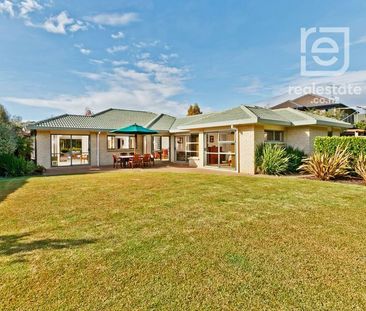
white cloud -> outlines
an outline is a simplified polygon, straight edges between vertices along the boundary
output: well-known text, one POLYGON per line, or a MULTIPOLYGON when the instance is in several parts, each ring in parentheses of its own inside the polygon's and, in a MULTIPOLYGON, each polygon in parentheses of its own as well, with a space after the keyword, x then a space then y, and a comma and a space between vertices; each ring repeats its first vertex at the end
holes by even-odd
POLYGON ((88 60, 90 61, 90 63, 97 64, 101 65, 99 64, 104 64, 104 61, 103 60, 93 59, 88 60))
POLYGON ((48 32, 56 34, 66 34, 69 32, 76 32, 80 30, 87 30, 87 24, 79 20, 75 20, 74 18, 70 17, 67 11, 63 11, 57 15, 48 18, 41 24, 35 24, 25 15, 25 25, 27 26, 44 29, 48 32))
POLYGON ((125 51, 128 49, 128 46, 124 45, 120 45, 118 46, 114 46, 106 49, 107 52, 111 54, 118 52, 125 51))
POLYGON ((153 47, 157 46, 160 42, 159 40, 155 40, 150 42, 145 42, 141 41, 133 44, 136 48, 142 48, 153 47))
POLYGON ((128 61, 121 60, 119 61, 113 61, 110 63, 114 66, 118 66, 127 65, 128 63, 128 61))
POLYGON ((95 111, 99 111, 110 107, 143 110, 167 113, 174 115, 185 115, 188 104, 177 101, 173 98, 186 92, 183 83, 185 79, 185 70, 156 63, 144 61, 137 64, 134 69, 121 67, 115 68, 107 72, 73 72, 81 77, 94 81, 98 81, 98 90, 92 90, 78 96, 66 95, 66 94, 47 99, 33 98, 20 98, 12 97, 2 98, 3 102, 8 102, 40 107, 57 108, 69 113, 83 113, 85 106, 91 107, 95 111))
POLYGON ((147 52, 146 52, 136 55, 136 58, 139 59, 146 59, 150 58, 151 54, 147 52))
POLYGON ((122 25, 126 25, 132 22, 137 21, 138 21, 138 15, 135 13, 115 13, 113 14, 100 14, 92 16, 89 16, 85 17, 85 20, 92 22, 99 25, 107 25, 111 26, 122 25))
POLYGON ((363 44, 366 43, 366 35, 364 36, 362 36, 357 40, 351 43, 351 45, 363 44))
POLYGON ((123 32, 120 31, 116 33, 111 35, 111 38, 116 39, 123 39, 125 36, 123 32))
POLYGON ((0 13, 7 13, 12 17, 16 16, 15 15, 13 5, 14 4, 10 1, 6 0, 2 2, 0 2, 0 13))
POLYGON ((238 87, 237 90, 239 92, 248 95, 258 95, 262 90, 263 92, 264 87, 263 83, 261 81, 258 77, 248 77, 244 78, 245 82, 245 86, 238 87))
POLYGON ((80 53, 84 54, 85 55, 89 55, 91 52, 91 50, 86 48, 81 44, 75 44, 74 46, 79 49, 80 53))
POLYGON ((161 53, 160 55, 160 59, 165 62, 166 62, 173 58, 178 58, 178 54, 177 53, 173 53, 167 54, 161 53))
POLYGON ((66 34, 67 30, 67 26, 72 24, 74 23, 74 19, 68 16, 68 12, 64 11, 59 14, 59 15, 48 18, 43 24, 39 26, 48 32, 58 34, 66 34))
POLYGON ((19 3, 20 12, 19 15, 22 17, 27 17, 29 13, 40 10, 44 7, 35 0, 25 0, 19 3))
POLYGON ((76 22, 69 27, 69 31, 71 32, 75 32, 80 31, 78 30, 84 31, 88 29, 88 27, 84 22, 77 20, 76 22))

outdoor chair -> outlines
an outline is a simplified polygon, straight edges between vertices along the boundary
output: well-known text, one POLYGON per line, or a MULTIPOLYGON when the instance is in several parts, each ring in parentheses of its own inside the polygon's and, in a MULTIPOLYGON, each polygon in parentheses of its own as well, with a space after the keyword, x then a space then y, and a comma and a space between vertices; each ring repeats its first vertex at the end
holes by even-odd
POLYGON ((115 154, 111 155, 113 156, 113 168, 117 168, 119 165, 121 169, 122 167, 122 162, 120 158, 118 158, 115 154))
POLYGON ((142 163, 142 160, 140 159, 140 155, 136 154, 133 156, 134 157, 130 159, 128 163, 131 168, 137 167, 141 167, 142 163))
POLYGON ((143 167, 147 167, 145 166, 150 167, 151 165, 151 155, 149 154, 144 154, 142 161, 142 163, 143 167))

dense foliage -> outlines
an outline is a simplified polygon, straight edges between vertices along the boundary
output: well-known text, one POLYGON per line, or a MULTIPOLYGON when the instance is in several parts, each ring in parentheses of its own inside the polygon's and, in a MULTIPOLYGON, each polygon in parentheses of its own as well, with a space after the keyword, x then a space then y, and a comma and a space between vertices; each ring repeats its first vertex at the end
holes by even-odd
POLYGON ((21 121, 19 118, 11 118, 3 106, 0 104, 0 176, 20 176, 32 174, 38 171, 43 171, 43 169, 36 166, 34 162, 30 161, 32 149, 32 139, 23 132, 21 121))
POLYGON ((349 164, 350 162, 350 155, 347 150, 337 146, 335 153, 323 152, 318 151, 306 159, 299 169, 304 172, 312 175, 322 180, 327 180, 334 179, 338 177, 344 177, 348 175, 350 170, 349 164))
POLYGON ((356 128, 366 130, 366 122, 365 120, 361 120, 363 121, 358 122, 355 124, 356 128))
POLYGON ((0 176, 9 177, 13 177, 29 175, 33 174, 36 170, 37 168, 33 161, 28 161, 21 157, 16 157, 15 155, 9 154, 3 154, 1 155, 0 156, 0 176))
POLYGON ((284 146, 273 144, 261 144, 257 146, 255 153, 255 162, 256 168, 259 173, 275 175, 283 174, 288 173, 296 173, 298 168, 301 164, 305 154, 303 151, 298 149, 291 146, 284 146))
POLYGON ((12 154, 16 151, 17 147, 17 136, 16 134, 10 125, 5 123, 0 123, 0 154, 12 154))
POLYGON ((341 149, 346 149, 350 156, 351 167, 353 167, 356 160, 362 152, 366 154, 366 139, 361 137, 316 137, 314 144, 314 152, 325 153, 332 155, 336 153, 335 152, 338 147, 341 149))

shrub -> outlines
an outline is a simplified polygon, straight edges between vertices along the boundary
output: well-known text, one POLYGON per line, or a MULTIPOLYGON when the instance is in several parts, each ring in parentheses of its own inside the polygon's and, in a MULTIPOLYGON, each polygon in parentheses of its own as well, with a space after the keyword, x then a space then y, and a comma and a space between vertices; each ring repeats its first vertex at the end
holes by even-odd
POLYGON ((262 173, 270 175, 279 175, 287 172, 289 159, 286 152, 285 148, 278 145, 266 144, 263 147, 261 160, 261 164, 259 168, 262 173))
POLYGON ((29 137, 20 135, 19 137, 18 135, 16 142, 17 142, 16 145, 15 155, 19 157, 22 157, 28 160, 31 158, 31 154, 33 149, 32 144, 32 139, 29 137))
MULTIPOLYGON (((280 146, 280 148, 284 149, 288 160, 287 168, 286 169, 283 173, 293 173, 297 172, 298 169, 301 164, 304 157, 305 157, 305 153, 301 150, 298 149, 291 146, 280 146)), ((261 144, 259 145, 258 145, 255 151, 255 164, 258 172, 262 172, 263 173, 262 169, 261 169, 263 161, 263 154, 264 146, 267 145, 271 145, 269 144, 261 144)))
POLYGON ((295 148, 291 146, 287 146, 285 149, 288 157, 289 159, 288 163, 288 167, 287 171, 291 173, 295 173, 299 170, 298 169, 302 163, 303 160, 306 155, 305 155, 304 151, 301 150, 297 148, 295 148))
POLYGON ((342 149, 341 147, 337 147, 335 153, 333 154, 326 152, 316 152, 311 156, 303 161, 303 163, 300 167, 299 170, 310 174, 322 180, 328 180, 333 179, 339 177, 344 177, 348 175, 349 171, 349 167, 350 155, 346 149, 342 149))
POLYGON ((355 171, 364 181, 366 184, 366 155, 363 153, 361 153, 356 161, 355 166, 355 171))
POLYGON ((32 161, 28 161, 23 158, 10 154, 4 154, 0 155, 0 176, 7 177, 16 177, 21 176, 30 175, 34 173, 36 169, 36 165, 32 161))
POLYGON ((354 163, 361 153, 366 154, 366 139, 361 137, 316 137, 314 142, 314 146, 315 152, 324 153, 331 155, 335 154, 337 147, 342 149, 346 149, 350 155, 351 163, 354 163))
POLYGON ((1 124, 0 125, 0 154, 10 154, 14 153, 17 147, 17 138, 16 133, 12 130, 11 126, 4 123, 3 123, 1 124))

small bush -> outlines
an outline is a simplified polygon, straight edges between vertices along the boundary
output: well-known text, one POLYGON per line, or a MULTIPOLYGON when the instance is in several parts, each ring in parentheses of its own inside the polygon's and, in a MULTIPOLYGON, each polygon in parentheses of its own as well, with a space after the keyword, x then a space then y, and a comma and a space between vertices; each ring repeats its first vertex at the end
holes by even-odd
POLYGON ((263 147, 262 153, 261 164, 259 168, 262 173, 270 175, 278 175, 282 174, 286 172, 288 168, 289 157, 287 155, 285 148, 278 145, 266 144, 263 147))
MULTIPOLYGON (((291 146, 277 146, 285 150, 286 155, 288 159, 288 164, 286 169, 283 173, 296 173, 303 160, 305 156, 305 154, 302 150, 295 148, 291 146)), ((259 145, 258 145, 255 151, 255 163, 257 170, 259 173, 263 173, 263 170, 261 169, 263 162, 263 154, 264 146, 267 145, 272 145, 270 144, 261 144, 259 145)))
POLYGON ((303 161, 303 163, 299 169, 303 172, 308 173, 322 180, 327 180, 334 179, 338 177, 346 177, 349 173, 349 168, 350 155, 346 149, 342 149, 341 147, 337 147, 335 153, 331 154, 326 152, 316 152, 311 156, 303 161))
POLYGON ((366 184, 366 155, 362 153, 361 153, 356 161, 355 166, 355 171, 364 181, 366 184))
POLYGON ((287 171, 291 173, 296 173, 306 155, 305 155, 304 151, 301 150, 297 148, 295 148, 291 146, 287 146, 285 149, 288 157, 289 158, 288 167, 287 171))
POLYGON ((7 154, 3 154, 1 155, 0 156, 0 176, 7 177, 16 177, 21 176, 30 175, 34 173, 36 169, 36 165, 32 161, 28 161, 23 158, 19 157, 14 156, 16 155, 7 154))

